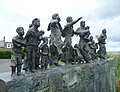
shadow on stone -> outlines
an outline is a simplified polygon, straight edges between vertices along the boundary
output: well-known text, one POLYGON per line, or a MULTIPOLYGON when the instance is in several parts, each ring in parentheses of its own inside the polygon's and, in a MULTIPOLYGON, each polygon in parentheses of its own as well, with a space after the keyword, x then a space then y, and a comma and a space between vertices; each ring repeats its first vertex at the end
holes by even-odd
POLYGON ((6 84, 3 80, 0 79, 0 92, 8 92, 6 84))

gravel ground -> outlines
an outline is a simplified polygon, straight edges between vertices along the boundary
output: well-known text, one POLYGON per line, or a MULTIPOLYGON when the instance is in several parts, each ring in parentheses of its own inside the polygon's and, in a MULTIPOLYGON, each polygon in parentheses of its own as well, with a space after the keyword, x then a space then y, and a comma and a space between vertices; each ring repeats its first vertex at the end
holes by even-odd
POLYGON ((6 72, 10 72, 10 59, 0 59, 0 73, 6 72))
POLYGON ((0 79, 5 80, 3 81, 7 81, 6 82, 11 80, 10 71, 10 59, 0 59, 0 79))

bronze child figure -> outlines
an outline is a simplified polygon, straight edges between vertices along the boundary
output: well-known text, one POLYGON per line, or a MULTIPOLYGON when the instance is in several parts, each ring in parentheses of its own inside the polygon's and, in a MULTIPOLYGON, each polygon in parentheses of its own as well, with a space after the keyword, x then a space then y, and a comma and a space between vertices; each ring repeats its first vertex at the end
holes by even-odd
POLYGON ((48 60, 49 53, 48 42, 48 38, 46 36, 44 37, 43 38, 44 32, 42 29, 40 32, 40 41, 42 41, 42 43, 39 48, 40 48, 41 56, 40 65, 41 63, 41 68, 42 70, 47 69, 48 65, 48 62, 49 58, 48 60))
POLYGON ((22 61, 22 57, 21 52, 22 48, 25 44, 25 41, 23 37, 24 33, 24 28, 22 27, 18 27, 16 30, 16 31, 18 34, 18 35, 12 38, 13 47, 12 50, 11 64, 10 67, 11 65, 11 69, 12 71, 11 76, 12 76, 16 75, 16 67, 17 69, 17 74, 19 77, 21 74, 21 67, 23 63, 22 61))

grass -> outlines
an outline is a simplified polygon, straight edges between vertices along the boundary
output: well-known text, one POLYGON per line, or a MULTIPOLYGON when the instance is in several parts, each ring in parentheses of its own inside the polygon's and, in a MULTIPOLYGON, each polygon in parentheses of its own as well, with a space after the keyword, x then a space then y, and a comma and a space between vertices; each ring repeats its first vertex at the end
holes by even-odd
POLYGON ((11 49, 9 48, 0 48, 0 51, 11 51, 11 49))
POLYGON ((115 63, 115 69, 116 83, 116 92, 120 92, 120 54, 109 54, 108 53, 107 58, 113 58, 113 59, 115 63))
POLYGON ((109 54, 108 53, 107 58, 113 58, 113 59, 115 63, 115 71, 116 79, 120 79, 120 54, 109 54))

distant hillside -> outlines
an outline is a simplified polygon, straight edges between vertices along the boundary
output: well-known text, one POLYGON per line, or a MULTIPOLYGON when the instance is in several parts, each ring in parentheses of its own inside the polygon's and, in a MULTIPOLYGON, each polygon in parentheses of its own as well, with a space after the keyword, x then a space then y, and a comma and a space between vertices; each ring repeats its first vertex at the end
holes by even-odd
POLYGON ((109 51, 106 53, 111 54, 120 54, 120 51, 109 51))

